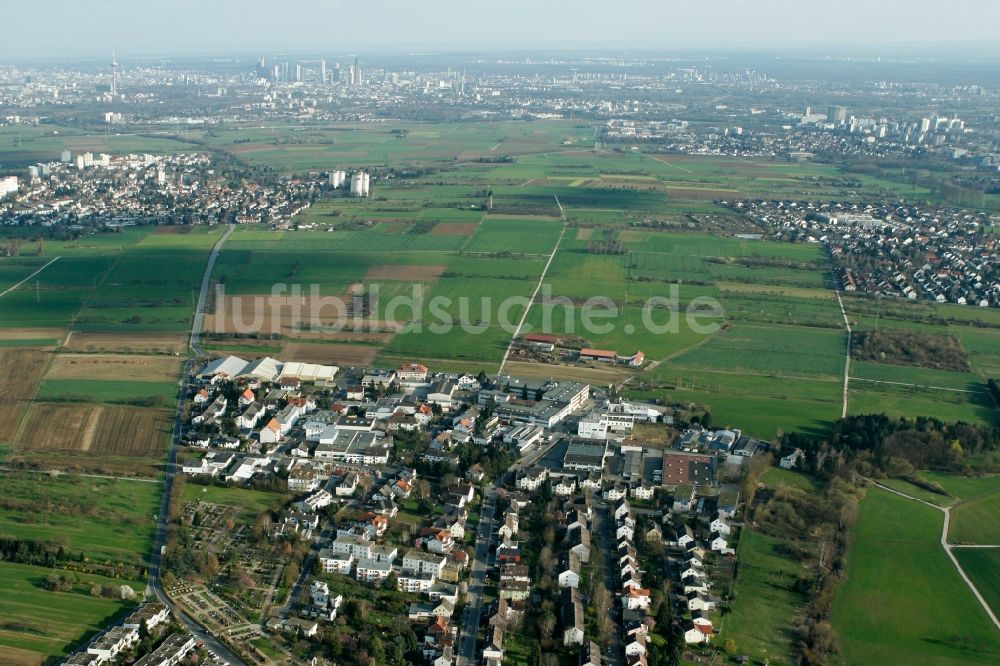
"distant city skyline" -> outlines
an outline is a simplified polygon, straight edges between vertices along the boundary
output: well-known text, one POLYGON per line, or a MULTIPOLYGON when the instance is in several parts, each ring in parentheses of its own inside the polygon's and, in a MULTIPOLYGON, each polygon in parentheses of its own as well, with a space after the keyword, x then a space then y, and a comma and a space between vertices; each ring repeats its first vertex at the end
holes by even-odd
POLYGON ((3 9, 5 32, 0 48, 0 59, 21 61, 34 58, 110 56, 111 51, 136 56, 271 52, 382 52, 529 49, 617 49, 702 50, 747 48, 794 51, 827 49, 834 53, 924 52, 946 59, 953 49, 986 51, 999 45, 1000 3, 977 0, 954 0, 945 6, 928 0, 845 0, 813 6, 793 0, 709 0, 684 4, 662 0, 627 0, 611 4, 594 0, 579 0, 569 5, 552 1, 506 0, 499 6, 475 0, 377 0, 368 4, 338 0, 296 0, 278 4, 256 0, 226 0, 141 3, 121 0, 51 1, 11 4, 3 9))

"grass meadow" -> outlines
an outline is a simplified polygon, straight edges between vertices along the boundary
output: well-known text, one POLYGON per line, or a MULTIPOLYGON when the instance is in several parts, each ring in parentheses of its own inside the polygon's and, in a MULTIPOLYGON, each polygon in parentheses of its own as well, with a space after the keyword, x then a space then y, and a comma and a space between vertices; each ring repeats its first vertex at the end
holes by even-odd
POLYGON ((939 543, 943 516, 938 510, 872 487, 863 500, 848 561, 846 576, 833 605, 831 620, 839 635, 844 663, 919 664, 933 665, 995 663, 1000 659, 1000 648, 995 629, 956 571, 939 543))

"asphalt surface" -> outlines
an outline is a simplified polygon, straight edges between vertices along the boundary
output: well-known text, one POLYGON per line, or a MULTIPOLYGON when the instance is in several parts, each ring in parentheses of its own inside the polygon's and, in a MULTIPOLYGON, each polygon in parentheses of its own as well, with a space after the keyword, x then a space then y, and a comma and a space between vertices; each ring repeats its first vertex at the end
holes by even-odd
POLYGON ((617 550, 612 549, 615 522, 610 510, 606 507, 596 508, 597 519, 600 523, 597 531, 601 550, 604 554, 604 581, 611 598, 612 625, 616 628, 612 631, 611 646, 611 652, 607 655, 612 666, 618 666, 621 662, 622 649, 619 631, 620 623, 615 615, 620 607, 617 566, 617 550))
POLYGON ((458 643, 456 666, 471 666, 477 663, 476 654, 477 635, 483 609, 483 591, 485 586, 491 548, 493 541, 495 509, 497 489, 502 481, 502 477, 488 487, 484 495, 477 535, 475 557, 472 563, 468 584, 469 602, 466 607, 462 625, 461 636, 458 643))
POLYGON ((206 648, 224 661, 235 666, 245 666, 245 662, 228 647, 210 635, 207 628, 188 615, 179 610, 166 594, 161 580, 162 553, 167 541, 170 497, 177 470, 177 459, 182 427, 180 406, 185 398, 186 385, 198 356, 202 354, 200 339, 210 282, 210 277, 221 247, 236 227, 230 224, 227 231, 215 244, 206 265, 192 327, 189 345, 195 356, 185 362, 178 392, 178 407, 174 422, 171 446, 168 453, 163 491, 152 553, 148 584, 161 602, 179 616, 189 631, 205 644, 206 648))

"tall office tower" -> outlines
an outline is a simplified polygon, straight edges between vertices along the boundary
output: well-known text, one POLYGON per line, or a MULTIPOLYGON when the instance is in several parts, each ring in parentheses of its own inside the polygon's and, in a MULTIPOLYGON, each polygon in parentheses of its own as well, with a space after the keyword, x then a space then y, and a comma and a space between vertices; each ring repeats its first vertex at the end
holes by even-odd
POLYGON ((112 96, 117 95, 117 79, 118 65, 115 52, 113 51, 111 66, 112 70, 112 81, 111 92, 112 96))
POLYGON ((847 111, 846 107, 840 106, 829 106, 827 114, 827 122, 839 125, 845 124, 847 120, 847 111))
POLYGON ((320 60, 320 72, 321 82, 325 84, 327 81, 327 66, 325 60, 320 60))
POLYGON ((297 63, 295 66, 295 82, 302 82, 302 65, 297 63))
POLYGON ((356 57, 353 68, 354 70, 354 85, 361 85, 362 79, 362 71, 360 66, 358 62, 358 58, 356 57))

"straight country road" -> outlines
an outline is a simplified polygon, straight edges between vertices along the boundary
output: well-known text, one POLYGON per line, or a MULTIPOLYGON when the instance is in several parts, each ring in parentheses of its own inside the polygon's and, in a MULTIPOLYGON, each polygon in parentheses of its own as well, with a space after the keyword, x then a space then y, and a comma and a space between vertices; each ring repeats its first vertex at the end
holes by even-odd
POLYGON ((562 241, 566 231, 566 217, 565 212, 557 196, 556 195, 555 200, 560 211, 563 224, 560 234, 549 256, 537 283, 534 291, 515 330, 510 342, 506 349, 498 370, 496 375, 501 376, 508 361, 509 356, 515 342, 525 324, 529 312, 544 282, 545 278, 562 241))
POLYGON ((245 662, 228 647, 210 635, 207 629, 193 618, 179 610, 167 595, 162 583, 162 563, 168 535, 169 510, 170 498, 177 469, 177 458, 182 429, 181 408, 186 397, 186 385, 194 366, 202 352, 199 343, 212 271, 222 246, 236 228, 230 224, 226 231, 214 245, 205 268, 201 288, 190 335, 189 346, 195 355, 185 362, 178 390, 177 412, 174 421, 171 445, 167 457, 165 478, 153 548, 150 560, 149 586, 161 602, 181 617, 187 628, 213 652, 226 662, 235 666, 244 666, 245 662))
POLYGON ((850 375, 851 353, 853 333, 842 299, 841 294, 839 289, 834 289, 847 332, 847 339, 843 383, 842 418, 847 418, 849 409, 849 389, 850 375))
POLYGON ((0 293, 0 297, 4 296, 10 292, 15 290, 28 281, 42 272, 46 268, 61 258, 57 256, 19 282, 0 293))

